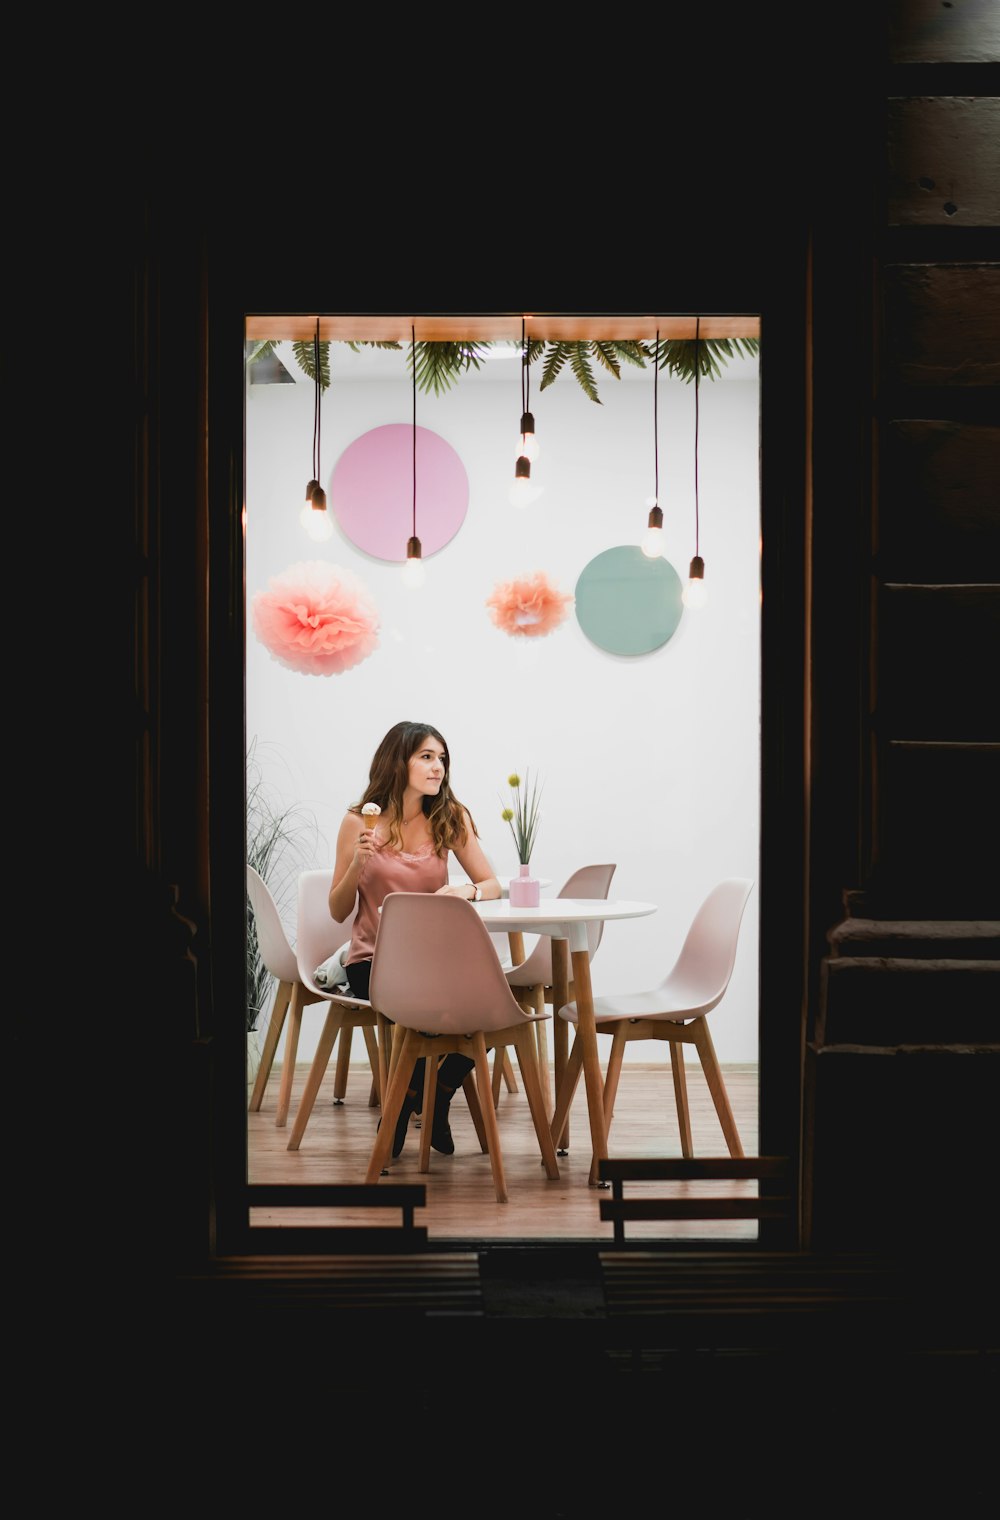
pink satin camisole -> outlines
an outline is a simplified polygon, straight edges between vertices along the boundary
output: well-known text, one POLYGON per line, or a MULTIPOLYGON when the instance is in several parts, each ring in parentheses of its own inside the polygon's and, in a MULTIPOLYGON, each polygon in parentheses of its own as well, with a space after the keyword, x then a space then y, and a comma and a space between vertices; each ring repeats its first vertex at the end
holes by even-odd
POLYGON ((420 852, 412 854, 393 849, 383 842, 369 861, 359 883, 358 910, 352 929, 351 945, 344 962, 348 966, 359 961, 372 959, 379 918, 378 910, 387 894, 396 891, 431 893, 446 885, 448 880, 447 854, 438 856, 429 842, 420 852))

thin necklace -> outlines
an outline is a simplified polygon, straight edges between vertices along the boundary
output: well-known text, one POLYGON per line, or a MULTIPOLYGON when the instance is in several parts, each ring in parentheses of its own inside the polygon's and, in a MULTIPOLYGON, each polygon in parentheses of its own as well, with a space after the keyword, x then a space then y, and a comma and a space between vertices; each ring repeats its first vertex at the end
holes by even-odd
POLYGON ((413 822, 419 817, 423 816, 423 811, 422 808, 408 820, 404 815, 402 821, 403 826, 407 826, 413 822))

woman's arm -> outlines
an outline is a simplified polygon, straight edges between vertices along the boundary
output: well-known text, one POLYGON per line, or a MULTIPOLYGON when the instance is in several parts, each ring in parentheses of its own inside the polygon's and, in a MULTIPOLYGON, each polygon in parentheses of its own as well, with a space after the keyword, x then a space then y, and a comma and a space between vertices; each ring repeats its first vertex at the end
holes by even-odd
POLYGON ((483 901, 498 899, 503 895, 500 884, 495 876, 473 829, 471 819, 467 810, 462 810, 467 833, 466 843, 452 851, 459 863, 469 876, 471 882, 451 884, 439 889, 440 894, 458 896, 471 901, 474 887, 479 887, 483 901))
POLYGON ((359 815, 348 812, 343 819, 338 835, 335 866, 328 900, 331 917, 341 922, 347 918, 355 906, 364 869, 374 850, 374 835, 372 830, 366 830, 359 815))

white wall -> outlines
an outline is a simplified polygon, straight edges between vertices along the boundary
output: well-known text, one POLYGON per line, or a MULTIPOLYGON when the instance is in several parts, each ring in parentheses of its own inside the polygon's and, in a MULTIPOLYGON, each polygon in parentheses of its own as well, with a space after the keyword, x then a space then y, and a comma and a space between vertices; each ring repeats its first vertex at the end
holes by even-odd
MULTIPOLYGON (((298 523, 312 456, 314 388, 287 355, 296 384, 250 385, 247 394, 247 735, 256 736, 267 783, 283 801, 313 810, 320 829, 315 866, 331 863, 340 819, 364 788, 373 751, 387 729, 402 718, 430 722, 444 734, 451 752, 453 790, 470 809, 498 874, 517 872, 513 843, 499 814, 510 770, 537 772, 546 785, 533 867, 557 888, 578 864, 617 861, 612 894, 659 904, 651 917, 609 925, 593 966, 596 993, 655 985, 672 965, 693 912, 716 880, 732 874, 759 878, 759 557, 758 378, 756 361, 733 361, 721 379, 700 386, 699 468, 700 542, 711 600, 701 612, 686 612, 668 644, 645 657, 614 657, 591 644, 573 615, 546 639, 511 639, 494 628, 484 604, 496 580, 541 569, 570 594, 589 559, 611 546, 639 542, 654 484, 653 371, 596 377, 602 405, 591 403, 568 371, 543 393, 533 372, 530 400, 542 453, 532 472, 545 494, 523 511, 507 503, 522 398, 517 360, 492 363, 439 397, 417 393, 417 424, 438 432, 462 457, 471 483, 468 514, 456 538, 426 563, 426 586, 414 592, 401 585, 400 569, 359 552, 338 528, 328 544, 313 544, 298 523), (354 670, 330 677, 303 676, 279 665, 253 635, 248 603, 274 573, 309 557, 331 560, 363 578, 381 611, 381 647, 354 670), (625 809, 638 800, 644 811, 636 822, 625 809)), ((413 398, 404 355, 356 355, 336 344, 322 414, 322 480, 325 487, 341 452, 363 432, 388 422, 412 422, 413 398)), ((659 476, 668 558, 684 580, 694 548, 694 388, 662 376, 659 383, 659 476)), ((758 893, 747 907, 733 982, 711 1025, 720 1061, 755 1062, 758 1054, 758 893)), ((323 1015, 315 1008, 305 1014, 298 1059, 311 1059, 323 1015)), ((632 1046, 635 1060, 650 1060, 653 1046, 632 1046)))

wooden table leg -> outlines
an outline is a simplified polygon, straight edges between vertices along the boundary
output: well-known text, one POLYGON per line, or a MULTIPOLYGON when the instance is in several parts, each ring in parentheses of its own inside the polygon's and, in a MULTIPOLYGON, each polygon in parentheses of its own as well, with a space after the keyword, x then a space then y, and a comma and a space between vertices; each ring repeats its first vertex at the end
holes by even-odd
POLYGON ((545 1016, 546 1012, 544 992, 544 986, 539 985, 534 988, 534 1011, 538 1016, 538 1021, 535 1026, 535 1039, 537 1062, 544 1106, 547 1119, 551 1122, 554 1114, 554 1097, 548 1043, 548 1021, 545 1016))
MULTIPOLYGON (((554 937, 551 941, 551 953, 553 976, 553 1044, 555 1075, 555 1093, 559 1093, 569 1054, 569 1027, 566 1021, 558 1016, 558 1010, 569 1001, 568 941, 554 937)), ((568 1117, 560 1137, 553 1136, 558 1154, 565 1154, 569 1144, 569 1123, 568 1117)))
POLYGON ((585 949, 572 952, 573 979, 578 1019, 577 1026, 577 1039, 582 1042, 582 1056, 583 1072, 586 1085, 593 1153, 590 1177, 590 1185, 599 1185, 598 1168, 599 1160, 607 1157, 607 1132, 603 1100, 603 1080, 599 1060, 589 958, 589 952, 585 949))

